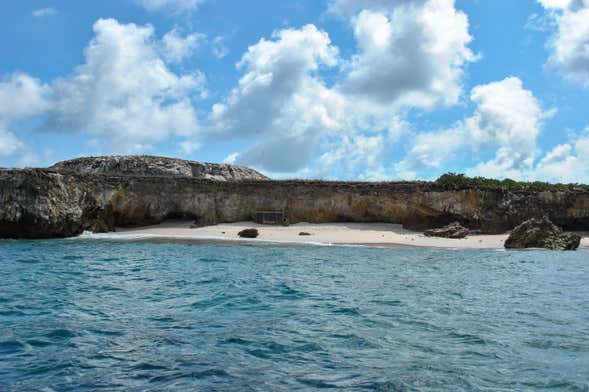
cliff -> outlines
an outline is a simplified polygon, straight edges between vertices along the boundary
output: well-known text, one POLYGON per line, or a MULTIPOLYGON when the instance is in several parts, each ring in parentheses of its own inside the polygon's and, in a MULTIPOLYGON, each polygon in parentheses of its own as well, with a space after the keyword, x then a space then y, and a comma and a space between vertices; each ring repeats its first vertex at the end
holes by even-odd
POLYGON ((434 182, 381 182, 273 181, 250 169, 224 165, 222 180, 211 165, 202 175, 198 163, 158 158, 115 157, 76 160, 58 164, 48 169, 0 170, 0 238, 45 238, 75 236, 84 230, 111 231, 116 226, 128 227, 155 224, 171 218, 193 219, 205 224, 251 220, 257 210, 286 209, 290 223, 303 222, 319 223, 332 222, 384 222, 399 223, 410 229, 423 230, 457 221, 474 230, 480 230, 484 233, 502 233, 533 217, 547 216, 556 224, 568 230, 589 230, 589 192, 583 187, 560 187, 550 190, 520 189, 516 190, 434 182), (165 164, 152 169, 153 160, 162 160, 165 164))

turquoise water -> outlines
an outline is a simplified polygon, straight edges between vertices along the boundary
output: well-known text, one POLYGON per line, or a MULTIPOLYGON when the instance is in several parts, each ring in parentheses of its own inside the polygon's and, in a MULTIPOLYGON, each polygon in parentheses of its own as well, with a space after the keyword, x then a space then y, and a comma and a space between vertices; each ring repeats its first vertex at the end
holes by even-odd
POLYGON ((23 241, 0 242, 0 391, 172 390, 189 391, 281 391, 335 389, 350 391, 408 391, 453 390, 476 391, 540 390, 589 391, 589 251, 562 253, 541 252, 457 251, 425 249, 385 249, 330 247, 235 246, 151 243, 123 243, 77 240, 35 242, 23 241))

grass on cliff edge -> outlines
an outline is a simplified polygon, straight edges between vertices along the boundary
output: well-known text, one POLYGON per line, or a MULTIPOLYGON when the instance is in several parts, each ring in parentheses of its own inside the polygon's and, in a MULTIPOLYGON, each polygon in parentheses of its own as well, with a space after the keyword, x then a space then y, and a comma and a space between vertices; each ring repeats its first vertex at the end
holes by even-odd
POLYGON ((463 174, 447 173, 438 178, 435 182, 449 189, 457 189, 474 188, 498 190, 519 191, 533 191, 537 192, 546 191, 589 191, 589 185, 581 184, 563 184, 559 183, 555 184, 537 181, 533 182, 521 182, 510 179, 499 180, 495 179, 490 179, 482 177, 467 177, 463 174))

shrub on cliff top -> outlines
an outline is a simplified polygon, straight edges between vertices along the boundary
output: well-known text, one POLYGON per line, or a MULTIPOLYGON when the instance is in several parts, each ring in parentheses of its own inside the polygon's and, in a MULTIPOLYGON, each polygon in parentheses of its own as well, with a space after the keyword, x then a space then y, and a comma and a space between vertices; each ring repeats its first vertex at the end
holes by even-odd
POLYGON ((537 181, 533 182, 521 182, 510 179, 499 180, 480 177, 468 177, 463 174, 447 173, 437 179, 436 183, 450 189, 478 188, 496 190, 523 191, 559 191, 582 190, 589 191, 589 185, 575 184, 563 184, 559 183, 555 184, 537 181))

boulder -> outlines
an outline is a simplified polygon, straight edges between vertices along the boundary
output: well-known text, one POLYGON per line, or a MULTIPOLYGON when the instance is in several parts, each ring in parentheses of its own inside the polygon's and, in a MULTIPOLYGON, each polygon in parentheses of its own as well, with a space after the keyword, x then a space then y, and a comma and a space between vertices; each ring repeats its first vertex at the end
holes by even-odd
POLYGON ((310 236, 313 234, 306 232, 301 232, 300 231, 299 236, 310 236))
POLYGON ((435 229, 431 229, 424 232, 425 236, 432 237, 438 237, 454 239, 460 239, 464 238, 470 234, 470 230, 462 225, 458 222, 454 222, 444 227, 435 229))
POLYGON ((581 237, 573 233, 565 232, 560 228, 552 223, 547 217, 541 219, 533 218, 524 222, 515 228, 505 243, 505 248, 510 249, 539 248, 543 248, 553 250, 575 250, 580 246, 581 237))
POLYGON ((249 228, 243 230, 238 233, 239 237, 246 238, 257 238, 259 235, 259 233, 257 229, 253 228, 249 228))

